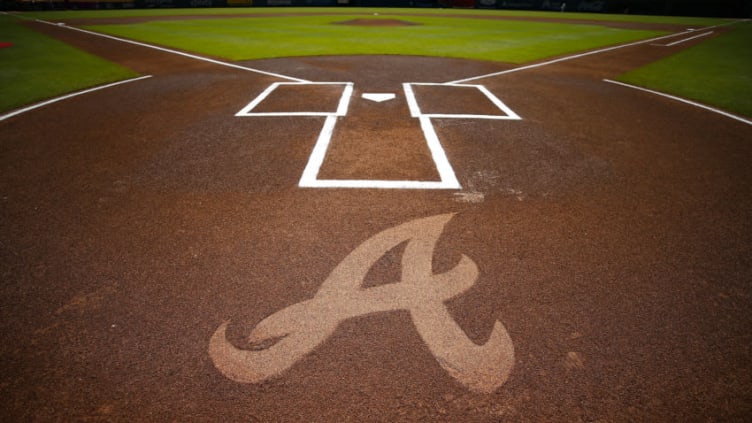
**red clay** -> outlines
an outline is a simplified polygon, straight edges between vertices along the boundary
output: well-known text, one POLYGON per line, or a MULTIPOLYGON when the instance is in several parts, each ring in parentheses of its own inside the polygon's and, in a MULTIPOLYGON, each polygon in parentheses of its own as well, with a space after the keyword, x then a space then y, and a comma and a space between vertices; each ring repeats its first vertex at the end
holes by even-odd
MULTIPOLYGON (((643 45, 478 81, 522 117, 522 121, 434 118, 432 123, 463 188, 459 190, 302 189, 297 185, 326 117, 234 117, 239 110, 279 79, 213 65, 47 25, 33 24, 35 29, 154 77, 58 103, 0 122, 0 342, 0 408, 5 421, 741 421, 752 413, 752 291, 752 168, 752 127, 709 112, 601 81, 691 45, 668 48, 643 45), (228 320, 226 339, 239 349, 269 350, 270 344, 247 344, 247 338, 263 320, 323 295, 321 289, 347 257, 363 257, 369 271, 345 273, 368 294, 394 291, 420 272, 429 245, 412 240, 422 237, 404 230, 379 251, 366 240, 409 221, 454 213, 432 250, 432 273, 445 274, 470 259, 478 268, 472 287, 442 304, 464 335, 476 345, 485 344, 499 321, 514 345, 514 364, 506 382, 489 394, 470 389, 436 353, 412 313, 438 313, 437 304, 426 301, 343 319, 331 335, 284 371, 257 383, 239 383, 218 371, 208 350, 213 333, 228 320)), ((373 56, 272 59, 245 63, 252 67, 316 81, 354 82, 349 114, 338 119, 321 177, 338 178, 384 177, 435 178, 417 118, 410 117, 402 82, 449 82, 510 68, 506 64, 420 57, 373 56), (378 104, 362 98, 362 93, 396 93, 394 99, 378 104)), ((475 114, 486 111, 476 96, 425 90, 417 94, 423 108, 444 113, 468 106, 475 114)), ((288 323, 294 327, 340 310, 331 305, 288 323)), ((331 92, 297 100, 295 107, 313 107, 331 92)), ((471 272, 464 269, 451 283, 466 283, 471 272)), ((384 298, 390 304, 412 296, 384 298)))

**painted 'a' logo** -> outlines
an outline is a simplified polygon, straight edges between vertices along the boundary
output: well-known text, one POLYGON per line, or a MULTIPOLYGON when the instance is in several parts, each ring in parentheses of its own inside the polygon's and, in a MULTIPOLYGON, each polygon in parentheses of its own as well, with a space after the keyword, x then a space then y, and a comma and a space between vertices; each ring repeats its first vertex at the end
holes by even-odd
POLYGON ((435 246, 447 222, 453 217, 452 213, 412 221, 384 231, 365 241, 348 255, 332 272, 312 299, 289 306, 264 319, 252 331, 248 339, 250 349, 239 349, 226 339, 227 322, 218 327, 210 341, 209 354, 217 369, 227 377, 240 383, 258 383, 282 373, 331 336, 341 322, 354 317, 380 312, 408 310, 418 332, 440 366, 450 375, 472 391, 487 393, 495 390, 506 381, 514 363, 513 343, 501 322, 496 322, 487 342, 482 345, 475 344, 452 318, 444 303, 466 291, 475 284, 478 276, 478 266, 464 254, 453 269, 441 274, 433 274, 432 259, 435 246), (408 240, 402 259, 402 274, 399 282, 362 289, 362 282, 372 265, 390 250, 408 240))

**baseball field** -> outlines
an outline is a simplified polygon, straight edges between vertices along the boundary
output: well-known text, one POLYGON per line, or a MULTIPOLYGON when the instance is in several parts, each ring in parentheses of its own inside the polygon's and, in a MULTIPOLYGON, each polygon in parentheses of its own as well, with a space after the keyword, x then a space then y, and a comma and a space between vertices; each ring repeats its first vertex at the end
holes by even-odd
POLYGON ((752 22, 727 19, 450 9, 285 8, 220 8, 33 12, 0 14, 0 356, 0 416, 7 421, 746 421, 752 413, 752 124, 752 22))

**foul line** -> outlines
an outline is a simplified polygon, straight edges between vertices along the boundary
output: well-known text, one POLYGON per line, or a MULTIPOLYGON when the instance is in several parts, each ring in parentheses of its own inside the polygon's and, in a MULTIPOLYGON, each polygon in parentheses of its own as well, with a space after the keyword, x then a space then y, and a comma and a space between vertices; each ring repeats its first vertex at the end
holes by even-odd
POLYGON ((140 46, 190 58, 196 60, 203 61, 223 66, 252 72, 278 78, 290 80, 298 82, 310 82, 310 81, 280 74, 261 70, 221 61, 201 56, 167 48, 127 39, 69 26, 65 25, 59 25, 56 23, 38 19, 35 21, 57 27, 61 27, 92 35, 140 46))
POLYGON ((688 41, 713 34, 713 30, 709 32, 705 33, 694 36, 676 41, 668 44, 652 44, 650 45, 665 47, 669 47, 677 45, 688 41))
POLYGON ((85 94, 109 88, 120 85, 145 79, 151 77, 151 75, 147 75, 131 79, 116 82, 72 93, 35 104, 0 116, 0 121, 2 121, 17 115, 39 108, 61 101, 85 94))
MULTIPOLYGON (((491 77, 547 66, 553 64, 576 59, 588 56, 607 52, 633 46, 651 43, 668 38, 672 38, 697 32, 698 31, 693 29, 682 32, 629 43, 600 49, 554 59, 542 62, 501 71, 463 79, 447 82, 447 84, 458 84, 491 77)), ((719 27, 731 25, 741 21, 739 20, 731 22, 712 26, 703 29, 711 29, 719 27)))
POLYGON ((747 119, 706 105, 682 98, 657 91, 652 90, 620 82, 607 79, 602 80, 605 82, 622 86, 664 97, 690 105, 710 111, 727 117, 752 126, 752 120, 747 119))

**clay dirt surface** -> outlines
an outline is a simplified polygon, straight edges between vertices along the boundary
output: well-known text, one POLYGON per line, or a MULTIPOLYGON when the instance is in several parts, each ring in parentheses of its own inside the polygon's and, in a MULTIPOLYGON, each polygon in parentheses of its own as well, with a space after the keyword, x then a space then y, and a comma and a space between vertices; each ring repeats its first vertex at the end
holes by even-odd
MULTIPOLYGON (((431 123, 462 188, 453 190, 301 188, 298 184, 327 116, 234 116, 273 83, 289 80, 200 61, 35 22, 33 28, 152 77, 62 101, 0 122, 0 356, 0 408, 3 421, 727 421, 747 421, 752 413, 752 167, 752 126, 701 109, 603 81, 702 41, 696 40, 672 47, 639 45, 529 70, 476 80, 522 119, 432 118, 431 123), (458 378, 467 370, 436 357, 453 352, 440 325, 427 329, 444 308, 468 341, 483 346, 500 326, 513 344, 513 366, 501 385, 485 393, 458 378), (286 369, 254 383, 239 382, 220 370, 209 346, 214 334, 227 321, 226 342, 243 352, 281 351, 273 360, 285 360, 286 346, 324 329, 318 319, 338 322, 335 329, 286 369), (445 301, 410 297, 408 283, 424 274, 426 256, 433 275, 459 275, 445 287, 473 279, 471 287, 445 301), (270 316, 292 315, 295 305, 309 313, 286 322, 289 336, 268 329, 266 343, 248 344, 249 335, 270 316), (434 245, 408 226, 435 215, 447 221, 434 245), (349 298, 320 292, 335 280, 356 287, 349 298), (385 248, 372 239, 395 228, 397 235, 385 248), (330 317, 346 308, 351 315, 338 321, 330 317), (332 275, 342 262, 346 277, 332 275), (369 265, 359 270, 347 260, 369 265)), ((443 83, 513 68, 502 63, 424 57, 364 56, 269 59, 239 64, 305 80, 354 83, 347 115, 338 117, 319 177, 334 179, 402 179, 435 181, 439 177, 417 116, 412 118, 402 83, 443 83), (363 93, 395 93, 395 99, 378 103, 362 98, 363 93)), ((414 90, 421 108, 439 113, 500 113, 474 91, 436 86, 414 90)), ((289 86, 261 106, 294 111, 336 103, 342 87, 303 92, 289 86)))

